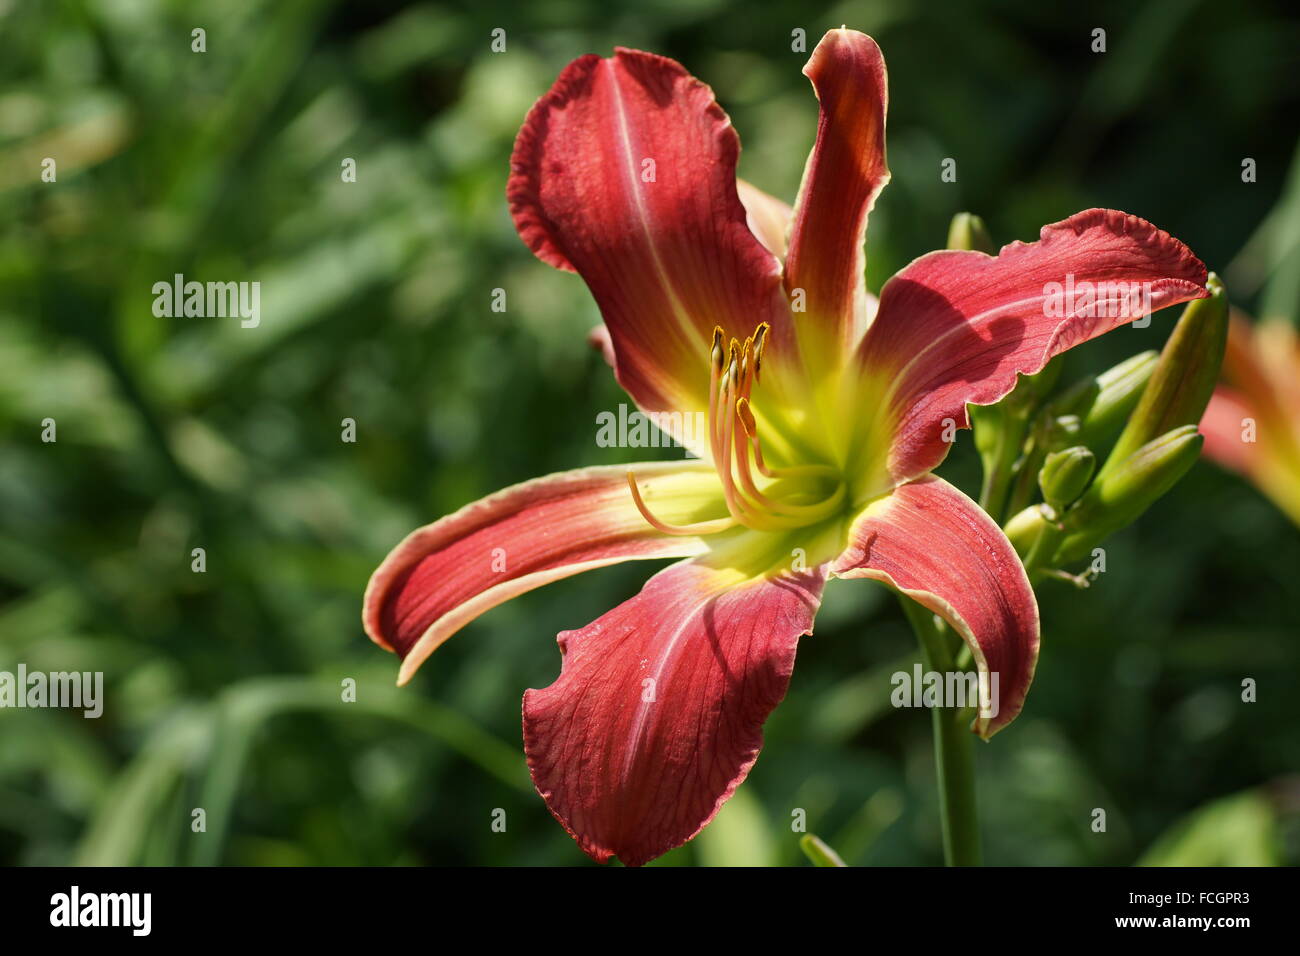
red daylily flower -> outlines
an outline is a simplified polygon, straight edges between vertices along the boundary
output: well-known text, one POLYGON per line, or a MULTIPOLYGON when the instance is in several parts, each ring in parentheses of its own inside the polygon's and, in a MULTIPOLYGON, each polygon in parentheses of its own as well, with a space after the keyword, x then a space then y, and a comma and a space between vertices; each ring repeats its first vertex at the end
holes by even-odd
POLYGON ((1245 475, 1300 527, 1300 339, 1292 325, 1278 318, 1250 324, 1243 316, 1232 315, 1220 384, 1215 392, 1201 422, 1206 454, 1224 467, 1245 475))
POLYGON ((885 285, 877 305, 865 291, 863 246, 869 210, 889 177, 885 156, 886 75, 881 53, 872 38, 843 28, 826 34, 805 68, 821 104, 817 136, 794 210, 736 178, 739 139, 709 89, 673 60, 620 47, 612 58, 585 56, 571 63, 529 113, 516 142, 507 194, 517 229, 539 259, 583 277, 600 308, 609 336, 598 336, 622 385, 645 413, 706 413, 707 436, 682 436, 702 461, 586 468, 524 482, 414 532, 379 566, 367 590, 363 619, 370 638, 403 657, 400 684, 444 641, 477 615, 517 594, 587 569, 632 559, 683 558, 650 578, 639 594, 581 629, 559 635, 563 671, 553 685, 524 694, 524 741, 532 778, 551 811, 592 858, 641 864, 694 837, 742 781, 760 752, 763 721, 786 693, 800 636, 810 634, 826 578, 875 578, 944 618, 970 647, 980 672, 998 674, 996 713, 978 717, 971 728, 986 739, 1017 716, 1034 672, 1039 638, 1037 603, 1020 561, 999 527, 966 495, 930 472, 946 457, 953 428, 967 427, 966 404, 991 404, 1057 354, 1137 317, 1046 305, 1052 283, 1140 282, 1149 292, 1149 311, 1205 295, 1206 268, 1182 243, 1137 217, 1097 208, 1044 228, 1038 243, 1011 243, 997 255, 943 250, 916 259, 885 285))

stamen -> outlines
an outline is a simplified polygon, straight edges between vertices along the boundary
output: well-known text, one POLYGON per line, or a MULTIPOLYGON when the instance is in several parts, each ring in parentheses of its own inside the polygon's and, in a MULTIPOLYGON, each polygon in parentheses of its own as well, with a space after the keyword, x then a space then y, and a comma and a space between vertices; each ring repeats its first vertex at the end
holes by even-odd
MULTIPOLYGON (((752 481, 738 488, 732 469, 732 450, 741 451, 743 447, 735 430, 735 416, 729 414, 725 417, 723 442, 725 446, 723 470, 719 472, 722 478, 724 494, 730 513, 742 524, 756 530, 774 531, 797 527, 799 522, 793 523, 779 515, 772 514, 770 510, 776 503, 762 495, 753 486, 752 481), (760 500, 757 505, 746 498, 746 491, 752 491, 760 500)), ((747 459, 738 458, 742 480, 746 474, 747 459)))
MULTIPOLYGON (((836 490, 827 498, 810 504, 801 504, 773 499, 759 491, 751 474, 746 446, 738 432, 735 437, 742 489, 754 497, 776 518, 795 518, 797 527, 812 519, 828 516, 841 503, 846 492, 843 482, 837 483, 836 490)), ((742 404, 752 423, 753 416, 745 399, 737 401, 737 417, 744 419, 744 415, 741 411, 742 404)), ((756 435, 751 435, 749 445, 757 452, 759 445, 756 435)))
POLYGON ((711 368, 716 372, 721 370, 724 353, 723 348, 724 332, 721 326, 715 325, 710 353, 711 368))
POLYGON ((721 480, 724 498, 729 512, 735 521, 757 530, 780 530, 784 525, 767 517, 750 502, 736 486, 732 463, 732 453, 735 443, 734 434, 735 416, 730 412, 734 406, 734 396, 740 384, 739 368, 743 355, 740 344, 733 338, 728 351, 728 360, 717 399, 716 412, 718 418, 715 439, 716 443, 715 466, 721 480))
POLYGON ((737 414, 747 435, 751 438, 756 438, 757 425, 747 397, 743 397, 737 400, 737 414))
POLYGON ((636 508, 650 525, 662 533, 673 535, 709 535, 741 525, 759 531, 779 531, 795 529, 833 516, 842 506, 848 490, 833 465, 813 465, 771 469, 763 459, 756 417, 750 405, 750 394, 760 375, 762 358, 771 328, 763 321, 743 343, 735 338, 728 340, 720 325, 714 328, 709 354, 709 442, 716 471, 720 480, 728 517, 682 525, 669 524, 654 516, 645 505, 633 474, 629 470, 628 481, 636 508), (750 454, 759 473, 776 482, 762 491, 751 468, 750 454), (833 480, 835 489, 826 497, 818 499, 818 480, 833 480))
POLYGON ((761 360, 770 326, 767 322, 761 322, 754 336, 754 359, 753 363, 754 379, 756 383, 760 380, 761 364, 761 360))
POLYGON ((629 470, 626 475, 635 505, 642 516, 651 526, 664 534, 686 536, 707 535, 724 531, 736 526, 736 520, 731 517, 704 521, 686 525, 673 525, 662 521, 651 513, 642 498, 633 472, 629 470))
POLYGON ((711 456, 716 463, 719 457, 716 426, 723 353, 722 349, 723 331, 720 326, 715 326, 710 357, 710 375, 708 423, 711 456))
POLYGON ((723 485, 723 491, 729 512, 737 521, 743 521, 744 510, 736 495, 733 482, 731 464, 733 416, 729 413, 732 405, 731 396, 736 386, 738 347, 737 343, 733 338, 729 351, 728 363, 718 399, 719 434, 717 435, 718 453, 715 457, 716 466, 723 485))
POLYGON ((757 467, 760 473, 769 478, 792 478, 818 476, 833 478, 838 476, 837 470, 831 465, 810 465, 787 468, 772 468, 766 465, 757 436, 757 424, 747 399, 740 399, 737 404, 738 415, 750 440, 757 467))
MULTIPOLYGON (((748 444, 738 432, 734 432, 734 444, 739 471, 739 483, 743 491, 751 497, 760 505, 769 511, 780 510, 780 504, 760 491, 755 484, 749 465, 748 444)), ((742 419, 742 425, 747 434, 750 428, 743 420, 740 410, 743 406, 752 419, 752 412, 748 408, 748 400, 742 397, 736 402, 737 417, 742 419)))

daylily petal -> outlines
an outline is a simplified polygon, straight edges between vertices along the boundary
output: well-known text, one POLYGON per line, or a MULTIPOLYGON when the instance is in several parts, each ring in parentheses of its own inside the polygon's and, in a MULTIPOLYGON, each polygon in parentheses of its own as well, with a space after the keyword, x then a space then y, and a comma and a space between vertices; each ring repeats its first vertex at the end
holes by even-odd
POLYGON ((751 234, 735 182, 740 140, 708 88, 670 58, 619 48, 611 59, 585 55, 570 64, 531 110, 516 140, 507 192, 512 215, 521 237, 544 262, 580 274, 590 289, 610 330, 619 381, 644 411, 702 411, 708 407, 708 353, 715 324, 742 341, 764 320, 771 324, 774 341, 791 335, 789 314, 780 283, 780 262, 751 234))
POLYGON ((1233 314, 1230 321, 1227 347, 1223 363, 1222 380, 1243 396, 1258 412, 1259 417, 1289 423, 1293 429, 1300 413, 1300 341, 1294 328, 1284 320, 1263 320, 1252 323, 1239 314, 1233 314))
POLYGON ((947 621, 971 649, 981 675, 997 674, 996 713, 978 715, 972 729, 986 739, 1010 722, 1021 709, 1035 669, 1039 643, 1039 619, 1035 597, 1019 557, 1005 535, 979 506, 956 488, 933 475, 901 486, 867 506, 856 518, 850 530, 848 549, 830 566, 832 575, 842 578, 871 578, 902 592, 947 621))
POLYGON ((616 359, 608 328, 602 324, 593 327, 587 335, 587 344, 599 352, 605 362, 612 370, 615 366, 616 359))
POLYGON ((1205 454, 1222 465, 1246 476, 1299 526, 1300 520, 1300 342, 1294 329, 1285 321, 1269 320, 1252 323, 1235 314, 1230 324, 1227 350, 1223 365, 1223 381, 1214 394, 1199 427, 1205 437, 1205 454))
POLYGON ((635 507, 626 481, 629 467, 634 470, 644 500, 662 520, 681 524, 726 513, 713 468, 701 462, 661 462, 589 468, 555 474, 510 487, 414 532, 398 545, 372 575, 364 599, 363 624, 371 640, 403 657, 398 683, 405 683, 428 656, 450 636, 482 613, 526 591, 579 572, 628 560, 683 557, 704 553, 708 546, 697 536, 667 536, 653 529, 635 507))
POLYGON ((828 32, 815 49, 804 71, 814 86, 821 108, 816 142, 809 157, 796 205, 785 275, 787 293, 804 290, 807 315, 797 323, 802 342, 816 342, 816 354, 846 355, 865 329, 868 320, 864 281, 865 256, 863 246, 868 216, 877 195, 890 178, 885 156, 886 72, 880 49, 870 36, 842 28, 828 32))
POLYGON ((800 635, 810 633, 825 579, 825 566, 802 572, 778 571, 753 576, 699 559, 671 566, 650 579, 639 594, 582 629, 558 635, 564 665, 557 681, 543 690, 529 690, 524 697, 524 744, 534 782, 554 815, 588 854, 601 863, 616 855, 627 865, 639 865, 689 840, 711 820, 753 766, 762 743, 762 723, 785 695, 800 635))
POLYGON ((1205 440, 1203 450, 1205 455, 1225 467, 1245 475, 1253 474, 1259 455, 1259 443, 1244 441, 1244 430, 1249 419, 1258 420, 1258 414, 1238 393, 1224 386, 1218 386, 1215 391, 1198 426, 1205 440))
POLYGON ((1214 393, 1200 424, 1205 455, 1219 464, 1246 477, 1296 524, 1300 527, 1300 437, 1293 420, 1268 416, 1261 410, 1244 401, 1234 392, 1222 386, 1214 393))
POLYGON ((857 353, 863 384, 859 401, 866 406, 863 427, 873 433, 859 436, 858 454, 868 453, 872 462, 888 444, 888 473, 897 482, 932 471, 947 455, 951 427, 968 427, 966 404, 988 405, 1002 399, 1015 385, 1017 373, 1036 374, 1053 356, 1150 312, 1205 295, 1206 269, 1184 244, 1142 219, 1113 210, 1092 209, 1043 228, 1038 243, 1011 242, 995 257, 972 251, 939 251, 920 257, 892 278, 882 290, 879 310, 857 353), (1131 306, 1086 295, 1084 283, 1111 283, 1109 288, 1142 298, 1131 306))
POLYGON ((788 234, 793 213, 790 205, 741 179, 737 179, 739 197, 746 210, 748 227, 757 239, 775 256, 783 258, 786 252, 788 234))

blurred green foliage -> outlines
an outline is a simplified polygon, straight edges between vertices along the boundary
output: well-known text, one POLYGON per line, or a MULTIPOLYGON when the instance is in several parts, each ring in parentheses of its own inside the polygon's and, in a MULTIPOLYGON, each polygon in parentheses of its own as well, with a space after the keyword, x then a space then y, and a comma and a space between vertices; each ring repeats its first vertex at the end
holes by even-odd
MULTIPOLYGON (((1225 278, 1236 305, 1294 315, 1300 222, 1293 162, 1300 29, 1286 1, 1101 3, 1089 9, 1022 3, 580 0, 332 3, 321 0, 0 0, 0 669, 103 670, 108 702, 98 721, 63 710, 0 710, 0 860, 6 863, 573 864, 586 861, 530 788, 519 743, 519 693, 558 674, 555 632, 580 626, 637 590, 646 566, 612 568, 560 583, 491 612, 447 645, 407 689, 393 690, 397 662, 361 635, 358 604, 370 570, 404 533, 498 487, 553 470, 640 457, 595 446, 595 415, 625 400, 583 337, 599 318, 581 282, 537 263, 514 235, 503 200, 510 144, 527 108, 571 57, 623 44, 672 55, 712 86, 743 137, 742 175, 792 200, 816 125, 816 105, 790 36, 845 24, 874 34, 889 61, 891 182, 871 219, 867 280, 873 289, 912 257, 941 246, 952 214, 972 209, 1003 243, 1093 204, 1126 209, 1173 231, 1225 278), (236 319, 155 318, 150 287, 174 276, 262 282, 262 325, 244 330, 236 319), (57 157, 58 183, 39 182, 43 157, 57 157), (942 158, 957 158, 957 183, 939 182, 942 158), (207 810, 207 833, 190 832, 191 808, 207 810), (358 703, 340 703, 342 679, 356 679, 358 703), (340 442, 341 419, 357 420, 357 443, 340 442), (56 419, 58 443, 40 442, 42 419, 56 419), (1107 29, 1107 53, 1090 52, 1093 28, 1107 29), (342 158, 356 158, 357 182, 340 181, 342 158), (1257 160, 1258 182, 1242 183, 1242 158, 1257 160), (508 313, 488 308, 496 287, 508 291, 508 313), (192 28, 206 29, 207 53, 191 52, 192 28), (190 571, 194 547, 206 549, 207 573, 190 571), (489 50, 496 27, 507 30, 507 52, 489 50), (506 810, 507 832, 492 832, 493 809, 506 810)), ((1043 587, 1044 652, 1024 716, 977 755, 987 860, 1007 865, 1298 861, 1296 803, 1300 534, 1243 482, 1202 464, 1144 519, 1108 544, 1108 571, 1089 592, 1043 587), (1244 677, 1259 681, 1258 703, 1239 702, 1244 677), (1095 807, 1107 809, 1107 833, 1090 830, 1095 807)), ((941 859, 927 715, 888 707, 889 674, 913 661, 912 639, 894 601, 877 585, 834 584, 754 772, 714 825, 664 863, 804 863, 793 813, 851 865, 933 863, 941 859)), ((1066 376, 1099 370, 1164 341, 1171 313, 1070 353, 1066 376)), ((979 476, 967 434, 942 473, 971 492, 979 476)))

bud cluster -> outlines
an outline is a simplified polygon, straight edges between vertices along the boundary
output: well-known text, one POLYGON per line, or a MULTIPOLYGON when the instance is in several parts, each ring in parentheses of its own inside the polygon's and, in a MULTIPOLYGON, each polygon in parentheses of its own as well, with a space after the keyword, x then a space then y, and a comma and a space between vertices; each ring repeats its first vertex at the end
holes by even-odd
MULTIPOLYGON (((1227 339, 1228 303, 1223 283, 1212 273, 1207 282, 1210 296, 1188 303, 1162 351, 1137 354, 1101 374, 1087 377, 1058 391, 1059 360, 1052 360, 1038 375, 1022 376, 1016 388, 997 405, 969 409, 984 473, 981 503, 998 522, 1008 515, 1004 529, 1031 573, 1065 577, 1083 586, 1089 580, 1059 571, 1061 565, 1088 556, 1104 539, 1132 523, 1175 485, 1198 458, 1203 439, 1197 428, 1217 381, 1227 339)), ((970 236, 966 221, 955 223, 950 239, 970 236)))

